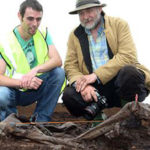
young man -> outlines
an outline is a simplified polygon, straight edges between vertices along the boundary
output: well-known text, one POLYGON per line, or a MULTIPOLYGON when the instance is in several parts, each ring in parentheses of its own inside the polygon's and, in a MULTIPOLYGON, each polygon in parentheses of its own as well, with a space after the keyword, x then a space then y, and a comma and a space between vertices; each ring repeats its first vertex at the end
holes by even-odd
POLYGON ((150 71, 143 66, 139 64, 137 59, 135 46, 127 23, 121 19, 112 17, 106 15, 102 9, 106 5, 101 3, 97 0, 77 0, 76 5, 76 9, 69 14, 79 14, 80 24, 76 29, 71 32, 68 42, 68 49, 66 58, 65 63, 65 70, 70 84, 65 90, 63 96, 63 101, 66 106, 70 112, 74 115, 79 116, 84 116, 88 119, 94 119, 97 113, 101 112, 102 109, 106 107, 121 106, 122 100, 124 100, 127 102, 135 100, 136 93, 138 96, 138 100, 143 101, 148 94, 150 89, 150 71))
POLYGON ((16 106, 26 106, 31 104, 37 101, 36 109, 35 109, 32 119, 37 122, 46 122, 51 120, 50 116, 51 116, 56 105, 59 97, 60 91, 64 81, 65 77, 64 70, 60 68, 62 64, 61 59, 52 41, 47 29, 40 31, 38 28, 41 22, 43 14, 43 9, 40 3, 36 0, 26 0, 20 5, 20 9, 18 15, 20 21, 20 25, 14 28, 14 30, 2 41, 2 45, 0 49, 0 120, 4 120, 9 114, 13 113, 17 113, 16 106))

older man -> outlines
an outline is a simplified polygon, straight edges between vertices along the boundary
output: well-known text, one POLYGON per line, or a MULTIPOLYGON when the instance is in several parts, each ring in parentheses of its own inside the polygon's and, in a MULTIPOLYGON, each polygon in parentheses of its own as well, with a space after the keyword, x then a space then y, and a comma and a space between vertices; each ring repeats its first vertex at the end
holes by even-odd
POLYGON ((77 0, 76 5, 76 9, 70 12, 70 14, 79 14, 80 24, 76 29, 71 32, 68 43, 68 49, 66 58, 65 63, 65 70, 70 84, 65 90, 63 97, 63 101, 66 106, 71 113, 76 116, 83 116, 88 119, 93 119, 102 109, 106 107, 121 106, 122 100, 129 102, 135 100, 135 96, 137 95, 140 102, 143 101, 148 94, 150 89, 150 71, 143 66, 139 64, 136 54, 136 50, 129 28, 128 24, 123 20, 118 18, 107 16, 102 9, 106 5, 101 3, 97 0, 77 0))

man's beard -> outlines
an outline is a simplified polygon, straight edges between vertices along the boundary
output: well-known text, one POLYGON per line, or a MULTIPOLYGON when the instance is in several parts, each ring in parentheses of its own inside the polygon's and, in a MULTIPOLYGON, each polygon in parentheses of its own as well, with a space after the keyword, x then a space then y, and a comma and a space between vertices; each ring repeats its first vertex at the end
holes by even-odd
POLYGON ((94 22, 92 24, 86 25, 86 22, 90 21, 90 19, 84 20, 84 22, 81 22, 81 24, 84 28, 88 30, 92 30, 96 28, 100 22, 101 16, 101 15, 102 14, 98 13, 96 18, 94 18, 94 22))

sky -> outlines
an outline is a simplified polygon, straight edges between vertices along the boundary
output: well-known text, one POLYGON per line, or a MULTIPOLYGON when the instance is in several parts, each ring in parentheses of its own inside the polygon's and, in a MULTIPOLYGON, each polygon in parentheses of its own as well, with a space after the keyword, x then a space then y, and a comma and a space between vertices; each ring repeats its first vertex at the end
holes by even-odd
MULTIPOLYGON (((131 32, 137 49, 138 59, 140 63, 144 65, 148 68, 150 69, 150 49, 149 44, 150 40, 149 35, 150 37, 150 11, 149 7, 150 5, 150 1, 148 0, 136 1, 138 0, 101 0, 101 3, 105 3, 108 5, 107 6, 103 8, 104 12, 108 15, 110 16, 119 17, 127 21, 130 27, 131 32)), ((42 22, 41 24, 48 27, 49 31, 50 34, 54 43, 62 58, 63 62, 64 62, 66 54, 68 37, 71 31, 79 24, 79 20, 78 15, 69 15, 68 12, 74 10, 75 6, 76 0, 57 0, 59 1, 53 0, 39 0, 39 1, 43 6, 44 12, 42 22)), ((20 4, 24 1, 22 0, 6 0, 4 1, 0 1, 0 19, 1 17, 0 26, 1 26, 0 31, 0 37, 7 32, 12 30, 15 26, 19 25, 19 20, 17 16, 20 4)), ((150 101, 150 96, 145 100, 149 99, 150 101)))

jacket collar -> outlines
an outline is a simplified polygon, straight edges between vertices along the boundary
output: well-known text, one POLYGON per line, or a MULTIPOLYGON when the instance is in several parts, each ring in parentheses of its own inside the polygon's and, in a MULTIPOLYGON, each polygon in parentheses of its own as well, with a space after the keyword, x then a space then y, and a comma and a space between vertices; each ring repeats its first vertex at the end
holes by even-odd
MULTIPOLYGON (((92 73, 93 72, 92 63, 89 50, 89 44, 87 35, 84 28, 81 26, 81 24, 75 29, 74 33, 75 35, 78 39, 80 43, 81 48, 84 60, 87 68, 89 72, 90 73, 92 73)), ((108 48, 108 53, 110 58, 114 57, 113 56, 113 55, 108 43, 107 42, 108 48)), ((102 15, 104 18, 104 29, 105 27, 105 19, 107 19, 107 17, 103 11, 102 10, 102 15)))

